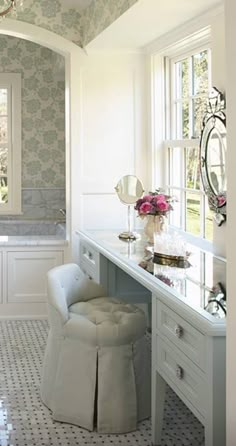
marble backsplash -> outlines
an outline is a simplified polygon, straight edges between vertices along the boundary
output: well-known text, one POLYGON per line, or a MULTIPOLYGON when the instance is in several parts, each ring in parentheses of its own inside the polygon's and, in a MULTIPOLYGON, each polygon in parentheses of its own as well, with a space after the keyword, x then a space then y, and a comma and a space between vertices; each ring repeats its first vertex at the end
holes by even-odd
POLYGON ((65 219, 60 212, 60 208, 65 209, 65 188, 52 188, 54 189, 46 188, 35 188, 31 189, 27 188, 28 189, 22 189, 22 215, 2 216, 0 218, 1 221, 18 220, 39 220, 43 221, 47 220, 56 221, 60 221, 65 219))
POLYGON ((16 237, 29 236, 56 236, 59 238, 64 240, 66 237, 66 224, 58 221, 44 220, 46 221, 40 220, 11 220, 5 221, 7 220, 1 221, 0 219, 0 237, 5 236, 12 236, 16 237))

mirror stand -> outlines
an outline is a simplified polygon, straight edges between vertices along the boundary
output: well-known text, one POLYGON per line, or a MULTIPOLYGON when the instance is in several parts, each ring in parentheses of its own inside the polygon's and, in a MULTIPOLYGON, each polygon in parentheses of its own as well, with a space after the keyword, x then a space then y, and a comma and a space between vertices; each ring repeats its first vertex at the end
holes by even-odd
POLYGON ((138 235, 132 232, 131 229, 131 207, 132 206, 128 205, 127 214, 128 227, 128 231, 124 231, 121 233, 120 233, 118 237, 123 240, 127 240, 129 241, 136 240, 138 237, 138 235))

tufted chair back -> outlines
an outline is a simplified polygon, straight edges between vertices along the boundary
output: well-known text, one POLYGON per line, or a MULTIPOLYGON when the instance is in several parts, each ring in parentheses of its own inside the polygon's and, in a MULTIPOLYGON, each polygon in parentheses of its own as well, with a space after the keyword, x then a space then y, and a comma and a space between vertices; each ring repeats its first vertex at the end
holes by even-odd
POLYGON ((47 275, 48 291, 48 302, 49 322, 52 327, 56 325, 62 326, 68 320, 69 316, 68 308, 76 302, 87 301, 96 297, 103 297, 107 295, 103 287, 95 282, 87 278, 77 264, 66 264, 54 268, 49 271, 47 275))
POLYGON ((54 420, 76 424, 89 430, 93 430, 96 418, 97 431, 103 433, 122 433, 137 429, 137 422, 149 416, 150 412, 150 361, 146 361, 148 352, 145 338, 146 322, 145 314, 137 307, 119 299, 107 296, 102 286, 87 278, 78 265, 72 263, 53 268, 48 273, 48 284, 49 332, 42 371, 41 386, 41 397, 43 402, 52 412, 54 420))

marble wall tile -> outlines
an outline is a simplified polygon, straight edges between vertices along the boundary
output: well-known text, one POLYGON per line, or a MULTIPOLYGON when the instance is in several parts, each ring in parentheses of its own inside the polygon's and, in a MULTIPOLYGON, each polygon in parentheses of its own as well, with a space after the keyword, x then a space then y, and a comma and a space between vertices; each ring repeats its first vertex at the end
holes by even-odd
POLYGON ((22 200, 23 218, 30 219, 42 219, 63 220, 63 217, 58 209, 65 209, 65 189, 27 189, 22 191, 22 200))
POLYGON ((17 221, 13 220, 5 221, 4 222, 0 220, 0 236, 42 236, 40 235, 50 236, 59 235, 63 238, 65 238, 65 227, 58 228, 59 224, 55 222, 51 221, 39 221, 35 220, 33 221, 21 220, 17 221))
POLYGON ((43 221, 47 220, 56 221, 64 221, 65 219, 60 212, 60 209, 65 209, 65 189, 27 189, 22 191, 22 215, 12 216, 0 216, 0 222, 9 221, 16 221, 39 220, 43 221))

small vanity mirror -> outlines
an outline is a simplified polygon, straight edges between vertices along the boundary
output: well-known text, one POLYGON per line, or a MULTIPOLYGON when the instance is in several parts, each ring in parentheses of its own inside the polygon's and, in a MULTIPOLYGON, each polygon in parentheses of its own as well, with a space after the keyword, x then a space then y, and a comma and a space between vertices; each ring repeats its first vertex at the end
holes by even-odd
POLYGON ((122 203, 128 205, 128 231, 122 232, 118 237, 125 240, 135 240, 136 238, 135 234, 131 230, 130 206, 136 203, 137 199, 142 197, 144 190, 142 182, 134 175, 124 175, 118 182, 115 189, 119 198, 122 203))
POLYGON ((226 146, 226 117, 224 112, 225 108, 225 99, 223 94, 215 88, 213 88, 209 97, 207 112, 204 117, 200 143, 201 167, 201 176, 205 192, 208 197, 209 208, 215 212, 215 221, 220 226, 226 219, 226 146))

